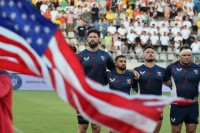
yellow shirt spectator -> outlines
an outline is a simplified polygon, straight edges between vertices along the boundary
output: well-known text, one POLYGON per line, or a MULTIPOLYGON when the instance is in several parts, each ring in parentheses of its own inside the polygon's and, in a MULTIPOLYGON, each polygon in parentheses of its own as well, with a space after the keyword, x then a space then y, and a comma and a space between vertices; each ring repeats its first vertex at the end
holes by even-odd
POLYGON ((106 19, 109 20, 114 20, 115 18, 115 16, 113 12, 111 11, 113 10, 109 10, 109 11, 106 15, 106 19))
POLYGON ((200 29, 200 19, 199 21, 198 19, 197 24, 198 29, 200 29))
POLYGON ((129 7, 126 11, 127 14, 129 19, 133 19, 133 15, 134 11, 132 10, 132 6, 129 6, 129 7))

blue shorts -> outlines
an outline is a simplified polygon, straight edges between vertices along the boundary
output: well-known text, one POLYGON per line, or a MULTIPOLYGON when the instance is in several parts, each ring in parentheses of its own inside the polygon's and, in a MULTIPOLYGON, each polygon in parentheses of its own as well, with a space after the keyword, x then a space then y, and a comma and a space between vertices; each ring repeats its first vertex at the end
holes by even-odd
POLYGON ((172 104, 170 110, 170 119, 171 125, 176 125, 180 124, 184 122, 187 124, 198 124, 199 108, 198 104, 196 103, 193 104, 185 106, 177 105, 172 104))

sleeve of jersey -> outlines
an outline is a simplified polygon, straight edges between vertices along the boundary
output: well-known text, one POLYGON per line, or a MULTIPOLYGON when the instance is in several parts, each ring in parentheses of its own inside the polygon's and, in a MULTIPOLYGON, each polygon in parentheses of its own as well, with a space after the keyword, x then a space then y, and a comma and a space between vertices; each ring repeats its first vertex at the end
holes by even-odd
POLYGON ((108 54, 107 67, 109 70, 113 70, 115 68, 115 64, 111 56, 109 55, 108 54))
POLYGON ((167 67, 164 74, 163 81, 169 81, 171 77, 171 69, 170 71, 171 67, 170 66, 172 65, 169 66, 167 67))
POLYGON ((6 96, 8 92, 9 92, 12 87, 11 88, 11 83, 10 76, 5 72, 0 72, 0 99, 1 99, 5 96, 6 96))

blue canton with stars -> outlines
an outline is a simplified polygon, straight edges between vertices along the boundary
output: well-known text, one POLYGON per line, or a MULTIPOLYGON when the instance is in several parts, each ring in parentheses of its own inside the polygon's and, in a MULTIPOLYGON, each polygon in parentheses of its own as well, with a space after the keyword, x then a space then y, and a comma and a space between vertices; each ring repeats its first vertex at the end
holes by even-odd
POLYGON ((40 14, 30 3, 25 0, 0 0, 0 26, 4 27, 10 30, 23 37, 37 53, 41 56, 44 52, 47 47, 50 40, 56 31, 57 30, 57 26, 50 21, 49 21, 40 14))

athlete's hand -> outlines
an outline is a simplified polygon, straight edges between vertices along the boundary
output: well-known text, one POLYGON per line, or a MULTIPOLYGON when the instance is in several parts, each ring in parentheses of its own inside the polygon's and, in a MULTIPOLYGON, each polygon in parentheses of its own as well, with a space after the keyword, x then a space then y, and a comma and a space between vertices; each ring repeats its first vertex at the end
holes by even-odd
POLYGON ((133 70, 133 73, 135 77, 133 77, 137 80, 139 80, 140 76, 140 74, 135 70, 133 70))

